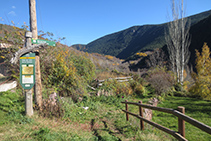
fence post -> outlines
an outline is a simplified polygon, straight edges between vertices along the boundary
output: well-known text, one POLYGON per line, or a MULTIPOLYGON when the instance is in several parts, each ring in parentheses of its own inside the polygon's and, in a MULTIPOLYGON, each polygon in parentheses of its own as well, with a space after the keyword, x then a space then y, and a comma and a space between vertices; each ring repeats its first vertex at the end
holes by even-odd
MULTIPOLYGON (((129 115, 130 114, 126 113, 126 120, 129 121, 129 115)), ((127 112, 128 112, 128 105, 129 104, 125 103, 125 107, 127 112)), ((128 102, 128 100, 125 100, 125 102, 128 102)))
MULTIPOLYGON (((184 138, 185 136, 185 121, 182 119, 178 118, 178 131, 184 138)), ((178 106, 178 111, 184 114, 185 114, 185 108, 181 106, 178 106)))
MULTIPOLYGON (((140 119, 140 126, 141 130, 144 130, 144 121, 140 119)), ((143 110, 142 106, 139 106, 139 113, 142 118, 143 116, 143 110)), ((142 104, 142 101, 139 101, 140 104, 142 104)))

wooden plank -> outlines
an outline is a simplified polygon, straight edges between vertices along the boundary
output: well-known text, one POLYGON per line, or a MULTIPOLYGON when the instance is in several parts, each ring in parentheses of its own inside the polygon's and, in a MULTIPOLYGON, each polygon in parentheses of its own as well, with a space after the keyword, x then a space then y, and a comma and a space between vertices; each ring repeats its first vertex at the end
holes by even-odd
MULTIPOLYGON (((174 114, 173 113, 175 110, 174 109, 166 108, 157 107, 150 105, 143 104, 139 103, 131 102, 127 102, 129 104, 140 106, 142 106, 142 107, 154 110, 163 112, 168 113, 174 114)), ((126 102, 120 102, 122 103, 126 103, 126 102)))
POLYGON ((88 85, 86 86, 92 89, 93 90, 97 90, 95 88, 88 85))
POLYGON ((115 79, 119 79, 117 80, 122 79, 128 79, 133 77, 118 77, 116 78, 112 78, 115 79))
MULTIPOLYGON (((126 79, 128 82, 128 79, 132 79, 132 77, 118 77, 116 78, 108 78, 108 80, 116 79, 117 80, 122 80, 126 79)), ((105 80, 98 80, 98 82, 103 82, 107 80, 105 80)))
POLYGON ((208 132, 206 133, 211 134, 211 127, 196 120, 184 114, 180 113, 180 112, 175 110, 173 113, 174 115, 182 119, 198 128, 202 130, 203 131, 208 132))
MULTIPOLYGON (((157 107, 149 105, 143 104, 132 102, 128 102, 126 103, 129 104, 140 106, 142 106, 142 107, 154 110, 163 112, 172 114, 178 117, 179 118, 180 118, 191 124, 200 129, 208 133, 209 134, 211 134, 211 127, 196 120, 184 114, 183 114, 176 110, 168 108, 165 108, 157 107)), ((120 102, 125 104, 126 102, 120 102)))
POLYGON ((156 123, 148 120, 140 116, 130 112, 125 111, 127 110, 122 110, 122 111, 138 118, 157 128, 160 130, 161 130, 173 136, 177 139, 181 141, 187 141, 187 139, 186 139, 182 136, 176 132, 163 126, 156 123))
POLYGON ((119 82, 126 82, 130 80, 128 80, 116 80, 119 82))

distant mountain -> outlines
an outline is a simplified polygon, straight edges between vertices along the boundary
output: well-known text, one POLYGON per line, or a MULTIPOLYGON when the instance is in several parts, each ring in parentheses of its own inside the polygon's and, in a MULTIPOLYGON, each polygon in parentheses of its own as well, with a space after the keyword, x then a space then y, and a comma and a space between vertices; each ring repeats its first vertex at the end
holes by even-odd
POLYGON ((196 49, 200 51, 201 52, 204 42, 205 44, 205 41, 211 50, 211 14, 210 16, 202 20, 196 24, 191 27, 190 32, 191 38, 192 36, 191 43, 189 49, 191 53, 189 64, 192 66, 195 66, 196 53, 195 51, 196 49))
MULTIPOLYGON (((156 25, 152 25, 134 26, 129 28, 112 34, 107 35, 96 40, 86 45, 87 46, 83 45, 83 47, 79 47, 78 45, 73 45, 73 47, 79 50, 84 51, 91 53, 95 52, 97 53, 115 56, 119 58, 125 59, 131 56, 140 51, 143 51, 152 50, 156 48, 162 48, 165 44, 164 33, 166 26, 167 28, 167 23, 156 25)), ((191 21, 191 26, 194 26, 195 24, 211 15, 211 10, 205 12, 188 17, 191 21)))
POLYGON ((82 50, 81 51, 86 49, 86 45, 82 44, 75 44, 70 47, 72 47, 78 50, 82 50))
MULTIPOLYGON (((211 51, 211 15, 206 18, 191 26, 190 33, 191 39, 191 43, 189 49, 190 53, 191 51, 190 57, 190 61, 189 59, 188 65, 196 72, 195 64, 196 56, 196 49, 200 52, 201 52, 203 45, 206 42, 210 49, 211 51)), ((149 56, 148 56, 138 61, 138 63, 131 65, 130 68, 131 69, 135 71, 137 71, 140 67, 141 69, 145 68, 149 68, 148 67, 146 63, 146 60, 149 59, 149 56)), ((167 50, 167 46, 166 45, 161 48, 164 52, 165 56, 165 61, 169 60, 168 59, 168 55, 169 55, 167 50)), ((132 57, 129 59, 127 60, 131 60, 133 59, 132 57)), ((153 55, 153 51, 152 54, 150 55, 153 55)))

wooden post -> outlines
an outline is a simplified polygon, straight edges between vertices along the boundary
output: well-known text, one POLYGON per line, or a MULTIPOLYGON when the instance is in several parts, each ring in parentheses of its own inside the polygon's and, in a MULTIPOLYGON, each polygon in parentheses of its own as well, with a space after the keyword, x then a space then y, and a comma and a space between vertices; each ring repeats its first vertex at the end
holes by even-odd
POLYGON ((32 116, 33 114, 33 102, 32 89, 28 90, 24 90, 25 96, 25 114, 28 116, 32 116))
POLYGON ((32 38, 37 39, 38 38, 37 31, 37 27, 36 12, 36 4, 35 0, 29 0, 29 6, 30 20, 30 30, 32 33, 32 38))
MULTIPOLYGON (((142 106, 139 106, 139 114, 142 118, 143 116, 143 110, 142 106)), ((140 119, 140 126, 141 130, 144 130, 144 121, 140 119)), ((140 104, 142 104, 142 101, 139 101, 140 104)))
MULTIPOLYGON (((32 89, 28 90, 24 90, 25 96, 25 114, 28 116, 32 116, 33 114, 33 102, 32 89)), ((26 38, 25 47, 28 48, 31 44, 32 33, 30 32, 26 32, 25 36, 26 38)))
MULTIPOLYGON (((178 131, 184 138, 185 136, 185 121, 179 118, 178 119, 178 131)), ((181 106, 178 106, 178 111, 179 111, 184 114, 185 114, 185 108, 181 106)))
MULTIPOLYGON (((39 51, 36 51, 35 64, 36 68, 35 73, 35 84, 34 88, 35 100, 36 105, 41 109, 42 103, 42 88, 41 79, 40 66, 40 62, 39 51)), ((33 39, 37 39, 38 37, 37 32, 37 28, 36 11, 36 4, 35 0, 29 0, 30 18, 30 30, 32 33, 32 37, 33 39)))
MULTIPOLYGON (((126 120, 129 121, 129 115, 130 114, 126 113, 126 120)), ((128 112, 128 105, 126 102, 125 107, 127 112, 128 112)), ((127 100, 124 101, 127 102, 129 101, 127 100)))

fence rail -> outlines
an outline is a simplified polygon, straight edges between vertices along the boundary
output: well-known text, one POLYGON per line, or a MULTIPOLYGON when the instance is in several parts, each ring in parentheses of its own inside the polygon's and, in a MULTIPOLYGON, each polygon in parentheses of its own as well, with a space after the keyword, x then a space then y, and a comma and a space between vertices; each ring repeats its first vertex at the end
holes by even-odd
POLYGON ((103 80, 98 80, 98 86, 102 86, 103 82, 104 82, 108 80, 117 80, 119 82, 125 82, 133 79, 132 78, 131 76, 128 77, 123 77, 111 78, 103 80))
POLYGON ((129 119, 129 115, 130 115, 134 116, 140 119, 140 126, 143 131, 144 129, 144 122, 146 122, 151 125, 173 136, 177 139, 180 140, 185 141, 188 139, 185 139, 185 121, 202 130, 203 131, 209 133, 207 134, 211 134, 211 127, 200 122, 186 115, 185 114, 185 108, 180 106, 178 106, 178 110, 176 110, 168 108, 157 107, 149 105, 143 104, 142 105, 142 101, 139 101, 139 103, 132 102, 128 102, 127 100, 124 102, 120 102, 124 104, 125 104, 125 109, 127 110, 121 110, 126 113, 126 118, 127 122, 129 119), (144 118, 143 117, 143 111, 142 107, 149 109, 158 111, 167 113, 172 114, 178 117, 178 134, 177 132, 162 126, 158 124, 144 118), (139 106, 139 115, 137 114, 132 113, 128 111, 128 104, 139 106))

